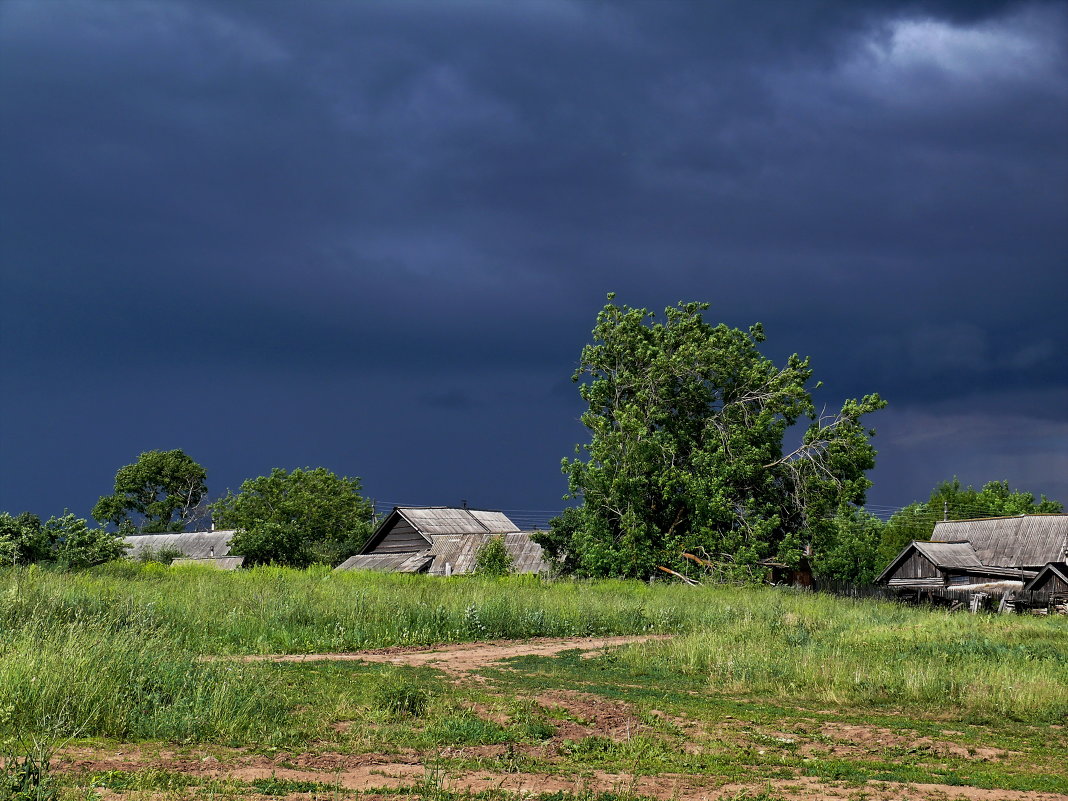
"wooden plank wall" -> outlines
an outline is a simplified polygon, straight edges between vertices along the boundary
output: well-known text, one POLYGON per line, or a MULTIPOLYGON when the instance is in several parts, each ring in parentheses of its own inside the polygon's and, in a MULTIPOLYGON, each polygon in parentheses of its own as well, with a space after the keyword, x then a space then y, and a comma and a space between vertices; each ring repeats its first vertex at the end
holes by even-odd
POLYGON ((428 549, 430 545, 406 520, 398 518, 371 553, 392 553, 413 552, 428 549))
POLYGON ((899 567, 891 578, 936 578, 942 576, 937 567, 933 564, 925 557, 917 551, 914 551, 899 567))

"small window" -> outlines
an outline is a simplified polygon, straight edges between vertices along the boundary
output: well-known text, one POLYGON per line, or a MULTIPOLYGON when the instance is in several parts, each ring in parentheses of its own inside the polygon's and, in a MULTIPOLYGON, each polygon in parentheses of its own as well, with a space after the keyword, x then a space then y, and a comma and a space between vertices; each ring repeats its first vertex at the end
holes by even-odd
POLYGON ((970 580, 968 576, 964 575, 954 575, 949 577, 948 583, 951 585, 964 585, 968 584, 970 580))

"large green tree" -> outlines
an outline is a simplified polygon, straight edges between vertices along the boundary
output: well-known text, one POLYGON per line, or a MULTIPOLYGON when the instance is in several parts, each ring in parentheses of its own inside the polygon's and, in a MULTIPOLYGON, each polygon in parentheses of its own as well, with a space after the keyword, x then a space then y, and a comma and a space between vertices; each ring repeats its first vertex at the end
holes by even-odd
POLYGON ((590 432, 590 442, 575 449, 581 458, 563 460, 571 497, 582 500, 582 507, 556 520, 539 542, 580 574, 647 577, 660 565, 678 565, 683 551, 697 552, 744 566, 769 555, 796 565, 817 526, 831 518, 842 503, 862 504, 870 483, 864 473, 873 467, 875 454, 862 416, 886 405, 877 394, 846 402, 836 415, 817 412, 808 387, 812 374, 808 360, 793 354, 780 369, 757 349, 766 338, 759 323, 745 331, 704 321, 705 303, 687 303, 667 308, 662 323, 648 311, 609 302, 598 315, 592 342, 583 349, 579 368, 573 376, 588 407, 581 419, 590 432), (808 423, 797 447, 788 451, 783 442, 792 426, 803 419, 808 423))
POLYGON ((302 567, 315 563, 336 564, 355 553, 363 544, 371 528, 372 506, 361 494, 360 478, 341 477, 324 468, 295 469, 291 472, 276 467, 269 475, 246 480, 237 494, 229 493, 211 506, 216 526, 238 530, 231 542, 231 552, 245 556, 248 564, 275 564, 302 567))
POLYGON ((206 471, 180 449, 166 451, 155 450, 142 453, 136 462, 120 468, 116 474, 113 494, 101 497, 92 510, 92 515, 99 523, 116 525, 122 533, 152 533, 181 531, 192 522, 203 515, 205 510, 202 504, 207 495, 206 471))
POLYGON ((1033 493, 1011 489, 1008 481, 990 481, 977 491, 970 485, 964 487, 957 477, 936 486, 925 503, 913 503, 896 512, 884 526, 878 550, 878 560, 882 568, 888 565, 910 541, 930 541, 936 521, 1063 512, 1063 504, 1042 495, 1037 501, 1033 493))

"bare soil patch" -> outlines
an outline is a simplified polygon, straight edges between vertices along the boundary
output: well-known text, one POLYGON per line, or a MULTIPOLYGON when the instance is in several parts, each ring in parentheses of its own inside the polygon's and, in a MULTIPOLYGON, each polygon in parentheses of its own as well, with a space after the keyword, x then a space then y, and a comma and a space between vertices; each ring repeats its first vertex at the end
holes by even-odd
POLYGON ((531 656, 550 656, 569 650, 594 651, 605 648, 669 638, 672 635, 641 635, 633 636, 566 638, 537 638, 523 641, 507 640, 455 644, 425 647, 398 647, 357 652, 289 655, 285 654, 252 655, 233 657, 212 657, 219 660, 291 662, 332 661, 357 661, 412 666, 430 666, 455 676, 466 676, 486 667, 514 657, 531 656))
MULTIPOLYGON (((924 737, 908 737, 881 727, 828 722, 821 726, 820 733, 837 742, 825 749, 835 754, 844 754, 892 748, 901 748, 918 751, 926 750, 937 756, 949 756, 982 761, 1000 761, 1012 756, 1014 752, 993 748, 963 746, 956 743, 924 737)), ((819 749, 819 745, 809 744, 804 747, 810 751, 819 749)))

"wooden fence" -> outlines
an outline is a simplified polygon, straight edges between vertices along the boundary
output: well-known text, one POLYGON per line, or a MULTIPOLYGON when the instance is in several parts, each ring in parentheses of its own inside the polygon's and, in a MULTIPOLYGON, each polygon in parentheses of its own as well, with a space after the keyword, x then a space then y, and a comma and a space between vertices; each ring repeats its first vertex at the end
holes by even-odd
POLYGON ((839 597, 868 598, 934 606, 957 610, 1001 612, 1022 611, 1033 609, 1048 609, 1058 611, 1051 598, 1044 595, 1021 592, 1001 594, 977 590, 966 590, 951 588, 927 587, 916 589, 856 584, 845 582, 816 580, 814 591, 835 595, 839 597))

